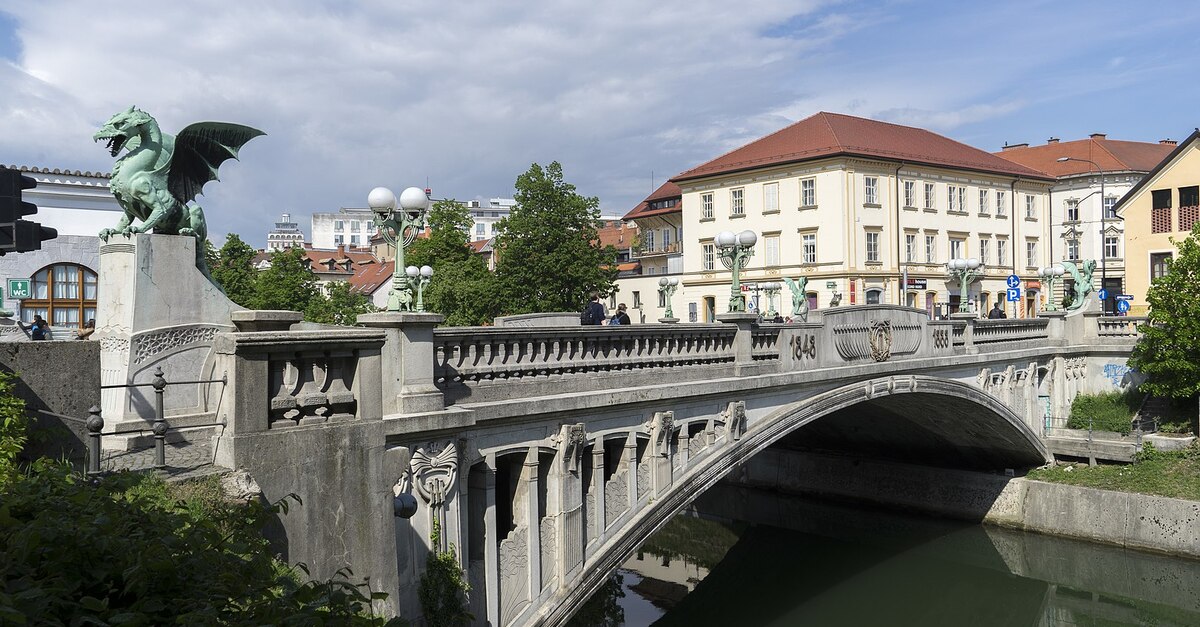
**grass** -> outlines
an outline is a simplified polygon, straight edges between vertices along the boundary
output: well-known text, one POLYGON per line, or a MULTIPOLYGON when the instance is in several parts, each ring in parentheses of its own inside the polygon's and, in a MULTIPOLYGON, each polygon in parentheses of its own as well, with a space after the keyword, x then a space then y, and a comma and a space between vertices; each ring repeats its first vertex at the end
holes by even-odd
POLYGON ((1103 465, 1091 467, 1084 465, 1055 466, 1033 470, 1027 474, 1028 479, 1102 489, 1200 501, 1200 447, 1196 444, 1182 451, 1163 452, 1155 449, 1147 442, 1136 464, 1126 465, 1103 465))
POLYGON ((1144 397, 1131 387, 1128 391, 1099 394, 1079 394, 1072 403, 1070 415, 1067 427, 1074 429, 1092 429, 1102 431, 1110 431, 1126 434, 1130 433, 1132 419, 1144 397))

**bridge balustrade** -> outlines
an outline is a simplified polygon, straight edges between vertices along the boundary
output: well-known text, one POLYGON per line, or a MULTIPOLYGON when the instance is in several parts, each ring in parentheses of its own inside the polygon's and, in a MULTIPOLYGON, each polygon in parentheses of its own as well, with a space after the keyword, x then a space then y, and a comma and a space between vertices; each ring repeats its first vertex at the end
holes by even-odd
POLYGON ((1100 337, 1124 337, 1135 338, 1140 337, 1139 325, 1148 323, 1148 318, 1143 317, 1109 316, 1097 317, 1097 332, 1100 337))
POLYGON ((972 339, 975 345, 1014 342, 1034 340, 1044 340, 1049 338, 1049 320, 1044 318, 1020 319, 973 320, 972 339))

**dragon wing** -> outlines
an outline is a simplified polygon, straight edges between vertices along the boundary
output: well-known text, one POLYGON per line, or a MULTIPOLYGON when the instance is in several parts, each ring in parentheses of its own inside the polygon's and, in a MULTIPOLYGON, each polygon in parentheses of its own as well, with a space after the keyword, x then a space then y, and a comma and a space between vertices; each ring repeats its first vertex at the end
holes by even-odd
POLYGON ((176 137, 168 180, 169 192, 183 205, 195 198, 207 182, 218 179, 217 170, 224 161, 230 158, 237 158, 238 151, 250 140, 265 133, 257 129, 237 124, 213 122, 200 122, 186 126, 176 137))
POLYGON ((791 278, 787 277, 783 277, 782 279, 792 293, 796 293, 798 291, 797 287, 795 283, 791 278))

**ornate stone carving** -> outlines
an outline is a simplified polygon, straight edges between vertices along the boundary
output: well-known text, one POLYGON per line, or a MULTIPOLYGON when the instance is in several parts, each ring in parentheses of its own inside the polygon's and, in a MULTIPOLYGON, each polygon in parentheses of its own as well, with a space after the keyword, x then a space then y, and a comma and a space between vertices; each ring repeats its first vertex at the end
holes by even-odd
POLYGON ((499 559, 501 624, 508 624, 523 610, 529 599, 528 580, 528 547, 527 530, 524 525, 519 525, 508 534, 499 544, 499 559))
POLYGON ((934 343, 935 348, 947 348, 951 346, 949 330, 945 328, 938 328, 933 331, 934 343))
POLYGON ((724 421, 731 440, 737 441, 743 436, 746 430, 747 420, 744 401, 736 401, 728 403, 727 409, 720 413, 724 421))
POLYGON ((540 535, 541 585, 544 590, 553 582, 556 572, 556 529, 554 517, 548 516, 541 519, 539 523, 540 535))
POLYGON ((629 509, 628 482, 628 470, 622 469, 614 474, 605 484, 605 528, 611 526, 617 519, 629 509))
POLYGON ((331 420, 353 418, 357 409, 357 402, 352 391, 357 365, 357 358, 352 355, 321 355, 281 359, 272 359, 268 366, 270 398, 269 407, 269 429, 321 423, 331 420))
POLYGON ((886 320, 872 320, 870 327, 870 344, 871 356, 873 360, 879 362, 886 361, 891 355, 891 351, 893 342, 892 325, 890 321, 886 320))
POLYGON ((219 330, 216 326, 194 326, 183 327, 142 334, 134 337, 133 362, 138 365, 155 356, 169 350, 187 345, 211 343, 219 330))
POLYGON ((453 441, 429 443, 416 449, 412 455, 407 472, 401 483, 401 490, 406 491, 411 490, 416 492, 429 507, 439 507, 445 503, 457 485, 458 449, 453 441))
POLYGON ((650 464, 643 460, 637 467, 637 497, 639 501, 650 493, 651 473, 650 464))
POLYGON ((586 429, 583 423, 561 425, 559 434, 551 438, 558 450, 559 457, 571 473, 578 473, 580 464, 586 443, 586 429))
POLYGON ((99 340, 102 351, 118 353, 123 353, 129 350, 130 341, 128 338, 116 337, 104 337, 99 340))
POLYGON ((803 358, 815 359, 817 351, 816 342, 816 338, 814 334, 797 334, 790 337, 790 342, 793 349, 793 355, 794 359, 799 360, 803 358))
POLYGON ((665 457, 670 455, 673 434, 674 422, 673 411, 655 412, 650 427, 651 443, 654 448, 654 453, 659 456, 665 457))

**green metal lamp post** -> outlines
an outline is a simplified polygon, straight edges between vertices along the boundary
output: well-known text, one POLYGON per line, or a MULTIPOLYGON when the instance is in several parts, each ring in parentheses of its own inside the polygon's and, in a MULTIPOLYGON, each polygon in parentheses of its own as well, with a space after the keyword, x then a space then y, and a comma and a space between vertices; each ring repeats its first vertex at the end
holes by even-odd
POLYGON ((740 289, 740 275, 745 263, 753 255, 753 247, 757 241, 757 236, 754 232, 747 230, 737 234, 729 231, 722 231, 715 237, 715 243, 719 250, 719 256, 724 266, 732 272, 731 294, 729 304, 729 313, 741 313, 746 311, 745 298, 740 289))
POLYGON ((408 266, 405 270, 408 280, 409 289, 414 289, 416 293, 416 297, 415 312, 424 312, 423 294, 424 290, 430 282, 433 274, 433 269, 427 265, 418 269, 416 266, 408 266))
POLYGON ((670 319, 674 318, 671 299, 678 287, 679 280, 678 277, 664 277, 659 279, 659 291, 663 296, 665 303, 665 318, 670 319))
POLYGON ((1058 307, 1054 300, 1054 283, 1066 272, 1064 266, 1057 264, 1051 266, 1039 268, 1037 272, 1047 285, 1046 289, 1047 299, 1045 307, 1045 311, 1057 311, 1058 307))
MULTIPOLYGON (((429 205, 429 199, 425 191, 417 187, 410 187, 401 192, 398 211, 396 195, 387 187, 377 187, 368 194, 368 205, 376 217, 380 231, 386 241, 395 248, 393 279, 388 295, 387 312, 413 311, 413 284, 405 277, 404 248, 413 242, 419 233, 425 229, 426 212, 429 205)), ((418 290, 417 311, 424 311, 418 290)))
POLYGON ((947 264, 948 274, 960 283, 960 304, 957 313, 971 313, 968 290, 969 285, 983 274, 982 264, 975 258, 964 259, 960 258, 950 260, 947 264))
POLYGON ((768 282, 759 284, 767 300, 767 309, 765 317, 769 319, 774 319, 777 314, 774 303, 774 297, 780 293, 782 286, 780 282, 768 282))

